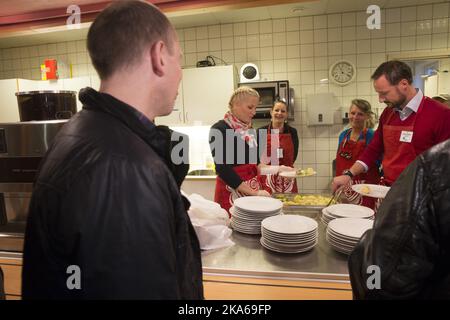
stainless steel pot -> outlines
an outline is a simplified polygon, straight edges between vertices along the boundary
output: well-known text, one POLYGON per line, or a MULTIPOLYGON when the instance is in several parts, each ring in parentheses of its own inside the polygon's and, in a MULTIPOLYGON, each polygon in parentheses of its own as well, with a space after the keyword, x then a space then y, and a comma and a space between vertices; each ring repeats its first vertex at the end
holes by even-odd
POLYGON ((76 91, 29 91, 27 92, 17 92, 16 94, 18 102, 20 121, 34 121, 47 120, 68 119, 74 115, 77 112, 76 107, 76 91))

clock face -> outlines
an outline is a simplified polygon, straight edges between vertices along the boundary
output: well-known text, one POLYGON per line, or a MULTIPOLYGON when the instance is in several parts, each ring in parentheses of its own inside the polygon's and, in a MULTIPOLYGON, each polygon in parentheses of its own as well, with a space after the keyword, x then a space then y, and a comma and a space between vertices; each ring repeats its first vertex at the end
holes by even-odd
POLYGON ((345 85, 349 83, 354 79, 355 75, 355 68, 353 64, 347 61, 338 61, 331 66, 330 71, 329 70, 331 80, 340 85, 345 85))

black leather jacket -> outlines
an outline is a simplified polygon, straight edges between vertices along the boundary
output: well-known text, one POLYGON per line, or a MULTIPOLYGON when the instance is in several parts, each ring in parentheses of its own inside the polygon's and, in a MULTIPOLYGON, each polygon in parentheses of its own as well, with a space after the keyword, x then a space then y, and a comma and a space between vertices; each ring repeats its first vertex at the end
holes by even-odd
MULTIPOLYGON (((359 299, 450 299, 450 139, 437 145, 420 155, 407 167, 394 184, 377 213, 373 230, 367 231, 349 258, 349 268, 354 298, 359 299), (372 271, 368 273, 367 268, 371 265, 376 265, 380 267, 381 280, 380 285, 381 289, 367 289, 367 279, 376 273, 372 271)), ((374 283, 372 277, 368 283, 374 283)))
POLYGON ((202 273, 199 243, 188 215, 176 181, 182 182, 181 173, 187 170, 172 171, 169 154, 170 136, 166 127, 160 130, 151 123, 145 124, 137 117, 136 110, 109 95, 99 93, 92 89, 88 88, 80 93, 80 100, 84 103, 83 110, 77 114, 61 129, 42 162, 31 200, 25 240, 22 292, 25 299, 203 299, 202 273), (77 283, 66 270, 71 265, 79 266, 81 273, 81 289, 68 289, 67 282, 77 283))

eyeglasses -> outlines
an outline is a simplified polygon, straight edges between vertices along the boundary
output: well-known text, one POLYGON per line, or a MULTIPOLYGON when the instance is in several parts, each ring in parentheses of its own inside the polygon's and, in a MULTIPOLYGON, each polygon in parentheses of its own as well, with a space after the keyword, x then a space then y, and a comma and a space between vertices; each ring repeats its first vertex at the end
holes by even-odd
POLYGON ((352 154, 353 153, 349 152, 342 151, 338 154, 342 157, 348 160, 352 159, 352 154))

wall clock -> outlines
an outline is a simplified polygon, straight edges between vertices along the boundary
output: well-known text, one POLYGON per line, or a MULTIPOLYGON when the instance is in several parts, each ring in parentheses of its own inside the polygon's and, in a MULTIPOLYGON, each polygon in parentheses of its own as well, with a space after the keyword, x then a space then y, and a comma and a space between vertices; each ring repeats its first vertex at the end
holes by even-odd
POLYGON ((344 60, 339 60, 332 65, 329 70, 329 76, 331 80, 332 81, 337 84, 343 86, 348 84, 353 81, 356 75, 356 71, 355 67, 351 62, 344 60))

